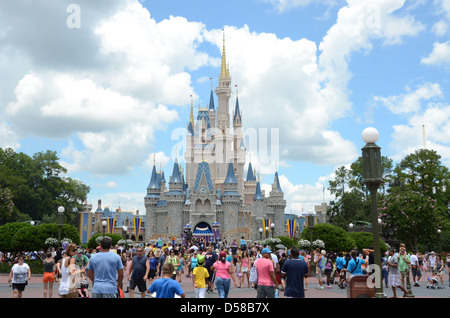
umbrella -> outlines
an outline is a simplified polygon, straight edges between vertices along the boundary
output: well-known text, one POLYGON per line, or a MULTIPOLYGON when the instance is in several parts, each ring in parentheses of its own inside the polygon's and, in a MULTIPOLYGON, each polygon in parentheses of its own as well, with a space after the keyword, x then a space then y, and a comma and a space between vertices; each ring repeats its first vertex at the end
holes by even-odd
POLYGON ((281 244, 277 244, 276 247, 276 248, 281 249, 285 249, 285 246, 281 244))

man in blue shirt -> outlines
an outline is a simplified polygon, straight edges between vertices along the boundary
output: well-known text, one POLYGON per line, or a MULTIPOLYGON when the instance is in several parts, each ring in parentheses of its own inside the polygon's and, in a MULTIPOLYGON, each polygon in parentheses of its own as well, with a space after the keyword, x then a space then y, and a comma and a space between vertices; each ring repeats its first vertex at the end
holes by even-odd
POLYGON ((286 278, 286 284, 284 296, 288 297, 297 298, 305 298, 304 289, 304 279, 308 274, 308 267, 307 263, 303 260, 299 258, 299 249, 293 248, 291 251, 291 258, 285 261, 281 270, 281 276, 286 278))
POLYGON ((338 286, 342 289, 346 288, 343 285, 343 284, 345 280, 345 273, 342 269, 346 268, 347 263, 343 256, 342 252, 340 252, 339 251, 338 256, 336 259, 336 271, 339 275, 339 282, 338 286), (341 273, 342 271, 342 275, 341 273))
POLYGON ((92 255, 88 266, 88 277, 93 283, 93 288, 92 292, 93 298, 117 298, 118 292, 118 288, 121 287, 121 283, 123 279, 123 266, 122 261, 119 255, 110 251, 112 242, 110 237, 105 237, 100 241, 101 248, 101 252, 92 255))
POLYGON ((174 266, 170 263, 166 263, 163 267, 163 275, 161 279, 158 279, 153 282, 148 289, 148 293, 156 293, 156 298, 174 298, 177 293, 181 298, 185 298, 185 294, 180 285, 176 280, 172 279, 172 275, 174 270, 174 266))

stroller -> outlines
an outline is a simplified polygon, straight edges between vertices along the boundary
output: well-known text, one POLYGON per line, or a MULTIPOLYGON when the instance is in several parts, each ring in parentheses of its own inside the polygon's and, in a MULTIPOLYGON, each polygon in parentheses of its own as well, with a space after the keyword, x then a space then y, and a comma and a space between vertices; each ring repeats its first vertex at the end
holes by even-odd
POLYGON ((432 276, 428 278, 428 280, 426 288, 437 289, 443 289, 443 287, 440 281, 440 278, 438 274, 434 271, 432 272, 432 276))

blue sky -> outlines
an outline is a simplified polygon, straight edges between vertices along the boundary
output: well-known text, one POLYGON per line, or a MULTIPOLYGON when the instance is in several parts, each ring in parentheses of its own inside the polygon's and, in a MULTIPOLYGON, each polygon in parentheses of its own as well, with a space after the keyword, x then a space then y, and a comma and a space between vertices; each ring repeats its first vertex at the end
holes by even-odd
MULTIPOLYGON (((262 162, 259 149, 248 149, 252 154, 252 163, 260 173, 264 188, 268 192, 277 168, 288 205, 286 211, 307 212, 316 204, 333 199, 327 191, 323 192, 337 167, 350 164, 357 159, 363 146, 360 133, 369 126, 379 129, 382 154, 397 160, 424 146, 421 125, 425 126, 426 147, 438 151, 447 166, 450 156, 449 92, 450 42, 450 0, 347 0, 238 0, 78 1, 27 1, 7 0, 0 3, 0 146, 29 154, 49 149, 57 152, 70 177, 77 178, 92 188, 87 200, 95 206, 99 198, 106 207, 144 212, 144 198, 155 153, 157 168, 162 167, 167 177, 171 175, 176 146, 179 160, 183 158, 179 135, 188 121, 192 94, 195 111, 208 103, 212 80, 215 89, 220 68, 223 28, 225 32, 227 56, 233 85, 237 85, 244 126, 250 132, 277 132, 278 142, 268 164, 262 162)), ((230 101, 230 109, 234 107, 234 93, 230 101)))

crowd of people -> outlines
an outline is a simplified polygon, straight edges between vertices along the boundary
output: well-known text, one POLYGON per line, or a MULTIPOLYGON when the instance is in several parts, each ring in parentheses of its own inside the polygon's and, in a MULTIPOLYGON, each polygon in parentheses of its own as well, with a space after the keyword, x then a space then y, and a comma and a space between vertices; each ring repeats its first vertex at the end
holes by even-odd
MULTIPOLYGON (((104 237, 96 249, 84 249, 71 243, 61 252, 54 249, 45 253, 9 254, 0 255, 1 260, 15 263, 9 275, 14 297, 20 298, 31 276, 31 270, 24 260, 37 258, 42 261, 44 270, 42 278, 44 298, 53 297, 53 283, 59 281, 58 296, 62 298, 90 298, 89 284, 93 284, 91 294, 93 298, 135 297, 136 288, 142 299, 148 294, 157 298, 186 297, 181 282, 182 275, 192 279, 196 299, 217 292, 219 298, 228 298, 231 284, 236 288, 255 288, 257 298, 276 298, 282 290, 285 297, 303 298, 308 287, 308 281, 318 282, 317 289, 347 288, 350 278, 355 275, 367 275, 369 265, 374 263, 372 249, 354 250, 348 253, 335 252, 316 249, 312 255, 307 251, 296 248, 283 248, 276 250, 255 244, 249 244, 242 238, 238 243, 236 239, 232 243, 199 241, 180 244, 171 241, 164 244, 159 240, 154 244, 138 244, 130 246, 113 246, 110 237, 104 237), (315 275, 311 275, 312 269, 315 275)), ((406 282, 410 282, 416 287, 420 286, 423 271, 429 271, 433 274, 428 280, 427 288, 444 288, 444 271, 450 267, 450 253, 443 259, 434 252, 424 254, 416 253, 407 253, 405 247, 401 245, 399 251, 389 250, 382 258, 383 281, 386 287, 390 284, 395 298, 397 289, 403 290, 403 296, 407 296, 406 282)))

